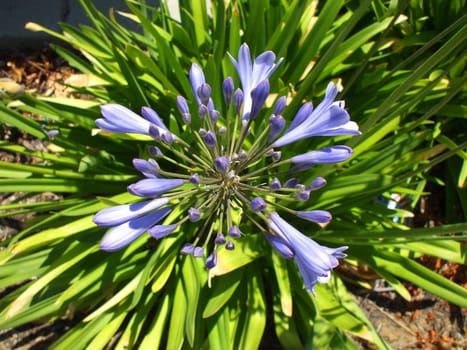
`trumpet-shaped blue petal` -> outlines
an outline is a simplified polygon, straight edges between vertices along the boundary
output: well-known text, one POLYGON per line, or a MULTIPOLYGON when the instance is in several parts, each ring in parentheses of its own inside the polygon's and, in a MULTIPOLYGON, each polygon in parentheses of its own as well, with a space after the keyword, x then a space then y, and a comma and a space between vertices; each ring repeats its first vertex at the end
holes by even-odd
POLYGON ((168 225, 156 225, 148 229, 148 233, 153 237, 157 239, 160 239, 167 236, 167 235, 171 233, 177 228, 177 224, 172 224, 168 225))
POLYGON ((179 187, 183 185, 185 181, 182 179, 176 179, 154 178, 146 178, 148 179, 143 179, 135 183, 128 186, 128 192, 134 195, 144 197, 158 197, 164 193, 173 189, 179 187))
POLYGON ((320 210, 313 210, 311 211, 300 211, 296 212, 296 215, 301 218, 312 222, 319 223, 325 223, 329 222, 332 218, 332 216, 328 211, 320 210))
POLYGON ((171 207, 167 207, 151 213, 147 215, 130 220, 119 225, 111 229, 106 233, 101 242, 100 247, 102 249, 110 252, 118 250, 125 247, 135 240, 152 226, 161 220, 171 211, 171 207))
POLYGON ((271 212, 269 226, 276 236, 284 241, 283 244, 289 247, 294 252, 295 260, 301 273, 308 291, 312 292, 316 283, 319 282, 318 277, 327 278, 331 270, 339 264, 337 259, 346 256, 341 252, 348 247, 342 247, 335 249, 324 247, 320 245, 300 232, 284 220, 276 212, 271 212))
POLYGON ((153 159, 146 160, 137 158, 133 158, 133 166, 147 177, 152 178, 159 176, 160 172, 160 168, 157 162, 153 159))
POLYGON ((156 111, 148 107, 141 107, 141 112, 144 118, 152 123, 165 130, 168 130, 167 126, 164 123, 156 111))
POLYGON ((139 217, 145 214, 155 210, 168 203, 169 200, 166 198, 159 198, 151 200, 142 202, 115 206, 113 207, 106 208, 100 211, 94 216, 93 221, 98 225, 104 227, 110 227, 118 225, 123 223, 129 220, 139 217))
POLYGON ((275 64, 276 56, 272 51, 267 51, 256 57, 252 65, 250 50, 247 44, 243 44, 240 48, 238 54, 238 61, 233 58, 230 54, 228 54, 238 73, 241 82, 244 95, 243 116, 245 118, 247 114, 251 112, 252 103, 251 92, 258 84, 264 80, 268 79, 277 68, 282 61, 282 58, 275 64))
POLYGON ((193 93, 195 97, 198 104, 200 104, 201 100, 198 95, 198 89, 201 85, 206 83, 204 74, 201 68, 195 63, 193 63, 190 70, 189 74, 189 78, 193 93))
POLYGON ((346 146, 333 146, 325 148, 318 150, 309 152, 301 155, 295 156, 290 158, 290 160, 294 165, 290 171, 299 171, 307 169, 317 164, 322 164, 335 163, 340 162, 346 160, 351 156, 353 152, 351 148, 346 146))
POLYGON ((337 94, 337 88, 332 82, 328 86, 324 100, 318 106, 314 111, 311 105, 304 104, 297 114, 288 130, 278 139, 273 143, 277 147, 281 147, 299 140, 315 136, 359 135, 358 125, 354 122, 350 121, 350 118, 342 103, 336 103, 334 100, 337 94))
POLYGON ((281 238, 275 235, 273 235, 267 232, 265 232, 265 236, 268 240, 274 249, 284 257, 284 258, 289 259, 293 258, 295 255, 294 251, 291 248, 286 241, 285 241, 281 238))
POLYGON ((150 122, 146 120, 127 108, 117 104, 107 104, 100 107, 103 118, 97 119, 96 121, 96 125, 103 130, 111 132, 122 133, 133 133, 149 135, 149 130, 150 122))

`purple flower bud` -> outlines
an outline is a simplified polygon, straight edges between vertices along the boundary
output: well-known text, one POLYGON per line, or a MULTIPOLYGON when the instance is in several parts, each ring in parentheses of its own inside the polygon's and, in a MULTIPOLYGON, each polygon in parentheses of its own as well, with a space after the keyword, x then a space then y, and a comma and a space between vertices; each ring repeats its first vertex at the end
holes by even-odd
POLYGON ((198 97, 199 97, 202 104, 207 105, 210 97, 211 95, 211 88, 209 84, 204 83, 200 85, 197 90, 198 97))
POLYGON ((310 191, 306 190, 304 190, 296 193, 296 198, 300 201, 307 201, 309 199, 310 195, 310 191))
POLYGON ((270 142, 276 138, 283 129, 285 125, 285 119, 280 115, 273 114, 270 118, 269 120, 270 124, 270 133, 268 138, 268 142, 270 142))
POLYGON ((280 160, 282 152, 280 151, 274 151, 271 155, 273 162, 276 162, 280 160))
POLYGON ((218 134, 220 135, 224 135, 226 133, 227 129, 226 127, 222 126, 218 128, 218 134))
POLYGON ((276 115, 281 115, 284 110, 286 106, 286 96, 281 96, 276 102, 274 106, 273 113, 276 115))
POLYGON ((208 130, 204 136, 204 140, 206 144, 209 148, 213 148, 216 146, 217 142, 217 140, 215 134, 210 129, 209 132, 208 130))
POLYGON ((280 189, 282 188, 280 187, 282 187, 280 182, 278 178, 274 178, 271 182, 269 186, 272 191, 276 191, 280 189))
POLYGON ((156 146, 149 146, 148 149, 151 155, 157 158, 163 157, 163 154, 161 150, 156 146))
POLYGON ((222 245, 226 243, 226 240, 223 234, 222 233, 218 233, 215 239, 215 244, 218 245, 222 245))
POLYGON ((244 96, 242 90, 238 88, 238 89, 235 90, 234 97, 233 97, 235 113, 238 114, 240 114, 241 113, 244 99, 244 96))
POLYGON ((95 121, 96 125, 101 129, 109 132, 124 133, 134 133, 148 135, 150 122, 123 106, 116 104, 107 104, 100 107, 103 118, 100 118, 95 121))
POLYGON ((206 262, 206 264, 205 265, 207 269, 211 269, 215 267, 217 264, 217 253, 218 252, 214 251, 207 257, 206 262))
POLYGON ((159 176, 160 172, 160 168, 158 164, 154 159, 150 159, 147 161, 143 159, 135 158, 133 160, 133 164, 134 168, 144 174, 147 177, 155 178, 155 177, 159 176))
POLYGON ((163 133, 161 136, 162 139, 166 144, 171 145, 175 139, 173 135, 173 134, 166 132, 167 133, 163 133))
POLYGON ((193 256, 197 258, 201 258, 204 257, 204 248, 202 247, 195 247, 193 252, 193 256))
POLYGON ((230 241, 226 243, 225 248, 228 250, 234 250, 235 248, 235 246, 233 242, 231 241, 230 241))
POLYGON ((297 211, 296 214, 299 217, 306 220, 317 223, 327 223, 332 219, 332 215, 328 211, 320 210, 313 210, 311 211, 297 211))
POLYGON ((149 135, 157 141, 160 142, 162 138, 161 137, 161 129, 154 124, 150 124, 149 127, 149 135))
POLYGON ((185 183, 185 180, 181 179, 152 178, 146 178, 128 186, 127 190, 131 194, 142 197, 147 197, 156 198, 160 196, 164 193, 171 190, 181 186, 185 183))
POLYGON ((239 238, 241 235, 242 234, 238 226, 235 225, 231 227, 228 232, 229 236, 233 238, 239 238))
POLYGON ((193 94, 194 94, 198 104, 202 103, 201 102, 200 98, 198 96, 198 89, 201 85, 205 83, 205 77, 203 72, 201 68, 195 63, 193 63, 190 70, 189 75, 190 83, 192 88, 193 94))
POLYGON ((182 96, 177 96, 176 101, 177 107, 180 113, 185 124, 189 124, 191 121, 191 116, 188 105, 186 99, 182 96))
POLYGON ((287 180, 286 181, 283 185, 283 187, 288 188, 297 188, 295 187, 299 184, 299 180, 296 178, 291 178, 287 180))
POLYGON ((269 94, 269 84, 268 80, 264 80, 258 84, 251 92, 252 104, 251 110, 248 119, 254 119, 258 115, 262 108, 269 94))
POLYGON ((220 116, 220 115, 219 111, 215 110, 214 108, 213 110, 211 110, 209 114, 210 116, 211 121, 215 124, 218 120, 220 116))
POLYGON ((234 89, 234 83, 232 78, 230 77, 228 77, 223 81, 222 88, 224 96, 224 99, 226 106, 229 106, 231 102, 234 89))
POLYGON ((207 132, 204 128, 200 128, 199 131, 199 135, 204 138, 205 137, 207 132))
POLYGON ((195 249, 194 245, 190 243, 186 243, 182 248, 180 251, 181 254, 190 255, 192 255, 193 254, 195 249))
POLYGON ((214 161, 215 168, 220 172, 225 174, 227 171, 229 167, 229 161, 227 157, 223 156, 218 156, 220 157, 216 157, 214 161))
POLYGON ((296 156, 289 158, 294 165, 290 171, 299 171, 307 169, 317 164, 322 164, 335 163, 340 162, 346 160, 351 156, 353 152, 351 148, 346 146, 331 146, 318 150, 309 152, 301 155, 296 156))
POLYGON ((323 187, 327 184, 327 182, 324 178, 320 177, 317 177, 317 178, 313 180, 311 184, 307 186, 307 189, 311 191, 314 191, 319 189, 323 187))
POLYGON ((193 207, 190 207, 188 211, 189 220, 192 222, 196 222, 200 220, 201 214, 199 210, 193 207))
POLYGON ((189 179, 190 183, 191 183, 196 186, 200 184, 200 178, 199 174, 195 173, 196 174, 191 175, 189 179))
POLYGON ((167 235, 171 233, 177 228, 177 224, 172 224, 170 225, 156 225, 147 230, 149 231, 148 232, 153 238, 160 239, 167 236, 167 235))
POLYGON ((200 119, 204 120, 204 119, 208 113, 208 109, 205 105, 201 104, 200 104, 198 108, 198 114, 200 118, 200 119))
POLYGON ((246 151, 242 150, 241 150, 238 155, 238 159, 241 161, 243 161, 247 159, 248 157, 248 155, 246 151))
POLYGON ((256 197, 252 199, 250 203, 250 207, 253 211, 257 212, 260 211, 264 211, 266 208, 266 203, 264 199, 260 197, 256 197))
POLYGON ((141 107, 141 112, 144 118, 150 122, 163 129, 164 130, 168 130, 168 129, 156 111, 148 107, 141 107))

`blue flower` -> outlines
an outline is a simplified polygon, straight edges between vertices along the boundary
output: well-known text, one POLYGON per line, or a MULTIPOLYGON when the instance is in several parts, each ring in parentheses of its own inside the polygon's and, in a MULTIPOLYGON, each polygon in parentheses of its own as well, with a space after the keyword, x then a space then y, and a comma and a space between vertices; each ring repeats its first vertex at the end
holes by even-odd
POLYGON ((314 293, 314 287, 318 282, 323 283, 329 280, 331 270, 338 265, 338 258, 344 258, 346 255, 342 252, 348 248, 345 246, 334 249, 322 246, 300 232, 282 218, 275 212, 271 212, 269 226, 275 236, 276 242, 272 243, 273 247, 275 248, 284 256, 284 246, 289 248, 293 255, 304 281, 307 290, 314 293))
POLYGON ((249 47, 245 43, 239 48, 238 61, 233 58, 230 54, 228 54, 236 69, 239 75, 244 96, 243 109, 243 118, 247 118, 247 117, 251 111, 252 105, 252 101, 251 92, 262 82, 269 78, 279 66, 283 59, 279 59, 278 63, 274 63, 276 59, 275 54, 271 51, 267 51, 255 58, 252 65, 249 47))
POLYGON ((337 93, 337 88, 331 81, 327 88, 324 100, 319 104, 317 108, 313 110, 311 103, 305 103, 296 115, 291 125, 281 137, 274 142, 275 147, 279 147, 307 138, 315 136, 329 136, 352 135, 360 135, 357 123, 350 121, 349 113, 343 108, 343 104, 335 101, 337 93))
POLYGON ((103 130, 115 133, 136 133, 151 136, 157 145, 150 145, 148 149, 153 159, 134 158, 133 167, 145 177, 127 187, 129 194, 143 198, 142 202, 117 206, 100 210, 93 219, 96 224, 109 229, 101 243, 101 249, 108 251, 122 249, 147 232, 147 238, 162 239, 169 235, 185 235, 186 243, 179 252, 198 258, 205 258, 206 269, 214 268, 222 256, 217 253, 220 246, 230 251, 235 249, 235 240, 241 240, 244 235, 260 231, 283 257, 295 260, 308 290, 312 292, 315 284, 329 278, 331 270, 336 267, 346 247, 332 249, 320 245, 301 233, 277 214, 278 209, 303 220, 325 226, 331 219, 331 214, 324 210, 294 210, 291 205, 284 206, 284 199, 289 204, 308 201, 312 192, 326 186, 326 180, 320 177, 307 184, 301 183, 301 177, 284 177, 284 170, 303 171, 317 164, 330 164, 347 160, 352 154, 352 149, 346 146, 332 146, 292 156, 281 147, 293 142, 314 136, 359 135, 358 127, 350 118, 341 101, 334 101, 338 90, 333 84, 329 85, 323 102, 314 110, 311 103, 303 104, 288 127, 282 114, 286 107, 286 97, 279 97, 272 107, 265 107, 270 88, 269 79, 282 61, 268 50, 252 60, 248 46, 244 44, 240 47, 238 61, 229 55, 240 78, 241 88, 236 87, 231 76, 223 80, 221 94, 213 92, 200 66, 194 63, 188 73, 196 108, 190 110, 189 98, 178 96, 174 102, 184 129, 183 139, 172 133, 155 110, 145 106, 141 110, 142 117, 122 106, 111 104, 102 106, 102 117, 95 122, 103 130), (268 120, 262 121, 260 116, 268 116, 268 120), (221 97, 219 102, 212 100, 221 97))

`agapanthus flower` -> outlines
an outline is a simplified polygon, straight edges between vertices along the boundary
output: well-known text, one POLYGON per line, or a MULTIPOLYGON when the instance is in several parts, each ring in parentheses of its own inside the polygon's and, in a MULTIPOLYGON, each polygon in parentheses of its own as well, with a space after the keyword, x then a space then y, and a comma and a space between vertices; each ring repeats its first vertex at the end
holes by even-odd
POLYGON ((249 234, 263 234, 277 252, 286 258, 295 260, 308 290, 313 293, 315 284, 328 280, 332 269, 338 265, 338 259, 345 257, 344 251, 347 247, 330 248, 322 246, 295 228, 284 217, 325 225, 332 219, 331 214, 324 210, 293 210, 293 203, 308 201, 312 193, 326 185, 326 180, 318 177, 309 183, 302 183, 301 175, 306 178, 303 171, 318 164, 336 163, 347 160, 352 154, 352 149, 341 144, 290 156, 283 146, 315 136, 359 135, 357 124, 351 121, 342 101, 335 101, 338 89, 330 82, 323 100, 315 110, 310 102, 303 104, 290 124, 282 115, 286 107, 286 96, 279 97, 271 107, 265 106, 270 90, 269 78, 283 60, 268 50, 252 60, 248 46, 243 43, 236 59, 229 55, 238 73, 241 87, 236 87, 233 77, 227 77, 222 84, 222 101, 213 101, 214 94, 200 66, 193 63, 189 75, 193 96, 178 96, 174 104, 180 115, 183 135, 176 135, 169 130, 156 112, 147 106, 142 108, 142 117, 123 106, 112 104, 101 106, 103 118, 95 122, 103 130, 116 133, 135 133, 151 136, 157 145, 149 145, 149 154, 156 159, 135 158, 132 163, 144 178, 128 186, 128 192, 145 201, 106 208, 95 215, 94 223, 110 229, 102 239, 101 248, 107 251, 114 251, 125 247, 146 233, 155 239, 162 239, 166 236, 184 234, 186 242, 180 253, 204 259, 207 270, 214 268, 222 256, 218 254, 221 246, 230 251, 235 249, 235 241, 249 234), (278 215, 282 210, 286 216, 278 215))

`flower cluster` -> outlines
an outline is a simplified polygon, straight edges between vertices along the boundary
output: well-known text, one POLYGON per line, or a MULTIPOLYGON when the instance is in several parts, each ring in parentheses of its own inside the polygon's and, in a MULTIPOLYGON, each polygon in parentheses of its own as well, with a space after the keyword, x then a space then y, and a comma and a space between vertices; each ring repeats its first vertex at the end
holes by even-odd
POLYGON ((188 101, 182 96, 177 96, 176 103, 183 122, 183 137, 170 131, 156 112, 148 107, 143 107, 140 116, 120 105, 110 104, 101 107, 103 117, 95 122, 104 131, 120 133, 135 133, 147 135, 157 141, 157 146, 149 146, 150 159, 133 159, 133 166, 145 177, 127 188, 129 193, 147 199, 141 202, 107 208, 95 214, 94 223, 104 227, 112 227, 105 235, 101 243, 102 250, 114 251, 124 247, 146 232, 158 240, 174 232, 185 223, 197 223, 197 228, 180 253, 206 258, 206 268, 210 269, 217 265, 217 248, 224 245, 227 250, 235 250, 235 241, 243 235, 240 228, 245 227, 242 218, 247 218, 283 257, 295 260, 308 290, 312 292, 316 283, 328 280, 331 270, 338 265, 338 259, 345 257, 344 247, 334 249, 322 246, 300 232, 287 222, 277 211, 309 221, 321 224, 329 222, 331 213, 321 210, 299 211, 289 208, 290 203, 308 200, 311 192, 325 186, 326 180, 320 177, 305 185, 296 178, 280 179, 281 174, 289 174, 305 170, 317 164, 341 162, 349 158, 353 151, 347 146, 333 146, 296 155, 288 159, 281 159, 281 147, 314 136, 359 135, 358 125, 351 121, 342 101, 335 101, 338 90, 334 84, 329 83, 324 99, 315 109, 311 103, 303 104, 288 127, 282 114, 286 106, 286 97, 279 97, 270 109, 264 107, 269 94, 269 78, 281 63, 271 51, 264 52, 252 61, 248 45, 242 44, 237 60, 229 56, 239 75, 241 88, 235 89, 233 78, 227 77, 222 83, 223 106, 214 104, 211 87, 206 81, 203 71, 196 63, 192 65, 189 76, 197 108, 193 118, 188 101), (176 219, 165 219, 176 206, 181 213, 176 219), (270 119, 256 118, 264 114, 270 110, 270 119))

